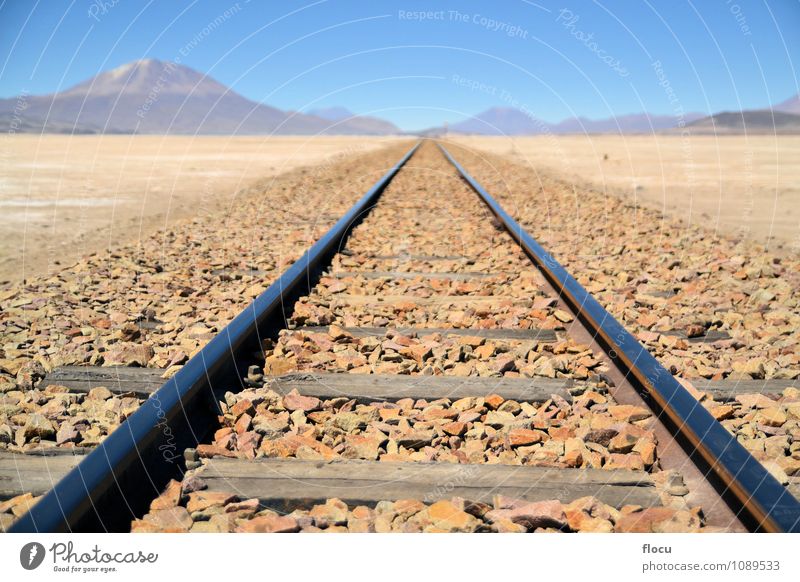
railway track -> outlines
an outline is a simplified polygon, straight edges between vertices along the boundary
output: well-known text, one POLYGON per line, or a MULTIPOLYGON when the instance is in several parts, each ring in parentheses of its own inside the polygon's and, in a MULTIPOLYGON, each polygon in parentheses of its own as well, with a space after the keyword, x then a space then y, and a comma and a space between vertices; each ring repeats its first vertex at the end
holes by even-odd
MULTIPOLYGON (((148 369, 117 373, 118 391, 145 398, 138 410, 86 456, 15 457, 14 464, 35 463, 50 476, 66 474, 12 527, 12 531, 485 531, 563 530, 568 531, 799 531, 799 503, 636 340, 467 173, 444 147, 427 142, 414 146, 311 249, 164 384, 148 369)), ((109 369, 66 372, 59 383, 91 389, 109 369)))

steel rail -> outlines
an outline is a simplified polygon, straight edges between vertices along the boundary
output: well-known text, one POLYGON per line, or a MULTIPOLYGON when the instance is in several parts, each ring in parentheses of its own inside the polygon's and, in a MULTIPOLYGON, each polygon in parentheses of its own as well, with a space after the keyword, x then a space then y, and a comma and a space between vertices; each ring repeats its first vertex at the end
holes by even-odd
POLYGON ((634 384, 655 402, 660 412, 666 415, 679 435, 691 448, 688 452, 695 463, 702 461, 694 455, 699 454, 708 467, 718 478, 723 488, 723 494, 740 520, 753 530, 775 532, 800 532, 800 503, 654 358, 577 280, 507 213, 495 199, 457 162, 442 144, 437 143, 442 153, 487 206, 589 329, 607 348, 607 355, 632 379, 634 384), (736 497, 732 500, 728 491, 736 497))
POLYGON ((419 141, 358 200, 338 222, 268 288, 238 315, 159 389, 129 418, 60 481, 27 513, 12 526, 11 532, 128 531, 132 519, 147 509, 147 504, 160 493, 168 479, 180 473, 183 449, 197 443, 212 424, 216 415, 214 394, 232 387, 233 374, 239 372, 245 357, 261 350, 260 341, 284 326, 289 305, 312 288, 312 283, 355 226, 374 205, 388 184, 421 145, 419 141))

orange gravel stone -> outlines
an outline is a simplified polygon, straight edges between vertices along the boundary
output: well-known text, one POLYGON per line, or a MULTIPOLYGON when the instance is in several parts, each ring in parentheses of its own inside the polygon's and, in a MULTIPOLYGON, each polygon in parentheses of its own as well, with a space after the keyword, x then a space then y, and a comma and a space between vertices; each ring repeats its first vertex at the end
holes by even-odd
POLYGON ((230 411, 233 416, 237 418, 243 414, 247 413, 252 416, 256 413, 252 403, 249 399, 243 399, 236 402, 230 411))
POLYGON ((664 507, 642 508, 623 508, 621 517, 617 522, 615 528, 616 532, 629 533, 648 533, 656 531, 654 528, 655 524, 671 519, 677 510, 664 507))
POLYGON ((198 491, 189 494, 186 508, 190 513, 203 510, 213 506, 223 506, 232 501, 236 501, 236 495, 222 492, 198 491))
POLYGON ((168 509, 178 506, 181 496, 181 483, 175 480, 171 480, 162 494, 151 502, 150 511, 168 509))
POLYGON ((484 400, 487 407, 492 410, 496 410, 502 405, 505 400, 502 396, 495 394, 487 395, 484 400))
POLYGON ((540 432, 528 429, 513 429, 509 431, 508 436, 509 442, 512 447, 535 444, 542 441, 542 435, 540 432))
POLYGON ((626 422, 631 422, 648 418, 651 416, 651 412, 644 408, 631 405, 616 405, 607 407, 609 413, 615 420, 626 422))
POLYGON ((299 531, 299 526, 296 520, 288 516, 264 515, 243 522, 236 528, 235 532, 250 533, 289 533, 299 531))
POLYGON ((215 444, 199 444, 196 449, 199 457, 204 458, 211 458, 217 456, 229 457, 233 458, 237 456, 235 452, 215 444))
POLYGON ((427 508, 427 516, 431 520, 434 527, 446 532, 469 531, 473 531, 480 523, 475 517, 463 511, 450 501, 444 500, 440 500, 427 508))
POLYGON ((283 398, 283 404, 286 409, 291 411, 300 410, 307 412, 317 410, 320 406, 321 402, 318 398, 309 396, 303 396, 298 393, 297 390, 293 390, 283 398))
POLYGON ((460 436, 466 432, 467 427, 466 423, 462 422, 453 422, 442 425, 442 430, 446 433, 452 436, 460 436))

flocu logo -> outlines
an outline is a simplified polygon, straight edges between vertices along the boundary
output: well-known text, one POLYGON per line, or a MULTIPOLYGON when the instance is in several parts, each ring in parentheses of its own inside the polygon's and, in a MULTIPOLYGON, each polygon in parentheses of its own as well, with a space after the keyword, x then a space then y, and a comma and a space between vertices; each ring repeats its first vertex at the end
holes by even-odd
POLYGON ((33 570, 40 566, 44 559, 46 551, 43 545, 37 542, 30 542, 23 546, 20 552, 20 562, 23 568, 27 570, 33 570))

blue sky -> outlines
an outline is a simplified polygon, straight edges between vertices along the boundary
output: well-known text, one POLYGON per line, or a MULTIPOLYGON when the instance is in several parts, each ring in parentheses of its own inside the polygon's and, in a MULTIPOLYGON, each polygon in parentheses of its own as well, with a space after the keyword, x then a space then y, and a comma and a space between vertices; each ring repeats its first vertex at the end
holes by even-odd
POLYGON ((20 93, 45 94, 64 89, 103 71, 143 57, 175 60, 210 75, 248 98, 288 110, 343 105, 357 113, 382 116, 409 130, 453 122, 492 106, 523 106, 549 122, 577 115, 599 118, 645 110, 665 114, 758 108, 781 101, 800 91, 800 2, 794 0, 766 2, 741 0, 673 1, 584 1, 420 2, 292 1, 150 2, 127 0, 4 1, 0 7, 0 97, 10 97, 20 93))

